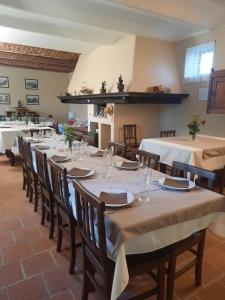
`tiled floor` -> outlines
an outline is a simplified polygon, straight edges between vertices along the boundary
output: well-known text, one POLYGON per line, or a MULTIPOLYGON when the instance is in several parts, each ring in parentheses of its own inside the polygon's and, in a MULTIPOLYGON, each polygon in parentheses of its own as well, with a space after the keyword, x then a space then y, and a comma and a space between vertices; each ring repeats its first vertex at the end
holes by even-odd
MULTIPOLYGON (((82 265, 80 251, 78 254, 78 263, 75 274, 72 276, 68 274, 68 258, 69 256, 68 245, 64 243, 62 252, 58 254, 55 250, 56 246, 55 240, 48 240, 48 226, 40 226, 40 213, 33 213, 33 205, 29 203, 22 188, 22 179, 20 167, 11 167, 5 157, 0 157, 0 300, 37 300, 41 299, 68 300, 72 299, 79 300, 81 296, 82 279, 81 272, 82 265)), ((196 288, 194 285, 194 272, 192 271, 185 275, 179 278, 176 282, 174 299, 207 300, 225 300, 225 240, 208 231, 207 237, 203 275, 203 283, 202 287, 196 288)), ((132 287, 140 289, 145 282, 144 277, 131 283, 132 287)), ((187 254, 180 259, 180 263, 189 258, 187 254)), ((98 299, 93 295, 90 300, 98 299)), ((127 299, 124 294, 123 299, 127 299)))

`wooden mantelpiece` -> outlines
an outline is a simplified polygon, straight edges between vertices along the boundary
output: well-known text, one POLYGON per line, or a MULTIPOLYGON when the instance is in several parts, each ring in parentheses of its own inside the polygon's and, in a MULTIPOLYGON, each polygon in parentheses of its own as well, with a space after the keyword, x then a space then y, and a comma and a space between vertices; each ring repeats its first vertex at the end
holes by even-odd
POLYGON ((187 98, 190 94, 172 94, 158 93, 152 94, 154 93, 134 92, 125 92, 121 93, 117 93, 95 94, 86 95, 70 96, 58 96, 62 103, 83 104, 102 104, 106 103, 125 104, 181 104, 183 98, 187 98))

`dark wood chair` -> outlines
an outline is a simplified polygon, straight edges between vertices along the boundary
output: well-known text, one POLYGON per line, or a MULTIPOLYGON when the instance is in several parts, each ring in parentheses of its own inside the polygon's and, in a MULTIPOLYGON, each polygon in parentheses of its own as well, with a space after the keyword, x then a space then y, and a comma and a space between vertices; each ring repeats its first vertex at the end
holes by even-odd
POLYGON ((139 162, 147 164, 147 166, 153 169, 157 170, 158 168, 160 157, 159 155, 151 153, 146 151, 140 150, 136 149, 138 150, 134 150, 133 149, 131 158, 133 161, 137 161, 137 157, 138 155, 138 160, 139 162))
MULTIPOLYGON (((204 248, 205 241, 206 229, 203 229, 193 234, 187 238, 172 245, 166 248, 166 252, 168 252, 169 257, 168 261, 167 294, 167 300, 173 299, 174 281, 183 274, 191 268, 195 266, 195 284, 200 287, 202 279, 202 268, 204 248), (191 252, 194 255, 193 260, 189 261, 184 265, 176 272, 176 265, 177 257, 187 251, 191 252)), ((185 178, 190 174, 190 178, 194 180, 195 176, 198 176, 195 181, 198 185, 211 190, 213 186, 215 179, 215 173, 210 171, 204 170, 193 166, 178 162, 173 162, 172 169, 172 176, 179 176, 185 178)))
MULTIPOLYGON (((76 204, 78 225, 82 240, 83 262, 84 266, 82 300, 87 300, 90 292, 94 289, 98 294, 98 299, 106 300, 110 300, 114 270, 114 262, 107 257, 106 236, 104 218, 105 204, 92 194, 87 191, 79 182, 74 180, 73 182, 76 195, 76 204)), ((152 252, 152 253, 136 255, 130 255, 126 256, 130 277, 137 276, 146 273, 150 276, 152 269, 156 270, 153 277, 156 283, 156 287, 148 291, 141 295, 137 295, 128 299, 144 299, 155 294, 157 300, 161 300, 164 299, 165 257, 158 257, 156 253, 152 252)))
POLYGON ((38 179, 40 184, 40 189, 42 204, 42 208, 41 225, 44 225, 46 220, 49 220, 50 225, 49 230, 49 238, 52 239, 54 234, 55 215, 54 214, 54 200, 50 182, 49 177, 49 175, 47 163, 47 158, 46 153, 42 152, 36 148, 34 148, 36 159, 36 163, 38 179))
POLYGON ((31 115, 33 116, 30 116, 31 122, 35 124, 39 124, 39 116, 35 115, 31 115))
POLYGON ((95 137, 94 136, 84 135, 83 134, 82 139, 83 141, 87 143, 87 144, 92 146, 96 146, 95 143, 95 137))
POLYGON ((169 137, 174 137, 176 134, 176 130, 163 130, 165 131, 160 131, 160 138, 169 137))
POLYGON ((51 183, 54 200, 56 205, 57 225, 58 236, 57 239, 57 252, 61 251, 63 237, 63 233, 70 241, 70 260, 69 273, 73 275, 76 262, 76 248, 80 246, 80 242, 77 242, 76 236, 76 231, 77 223, 74 217, 71 205, 69 202, 69 194, 67 176, 67 169, 55 163, 53 160, 49 159, 48 161, 50 165, 51 175, 51 183))
POLYGON ((126 147, 136 148, 140 145, 137 142, 137 135, 136 131, 137 125, 135 124, 131 124, 129 125, 123 125, 124 135, 124 144, 128 146, 126 147))
POLYGON ((0 115, 0 121, 6 121, 6 119, 5 115, 0 115))
POLYGON ((33 200, 33 193, 34 195, 34 211, 37 212, 39 196, 39 186, 38 177, 36 172, 34 168, 32 154, 30 143, 23 139, 23 147, 25 162, 28 178, 27 185, 28 183, 29 195, 29 202, 32 202, 33 200))
POLYGON ((26 194, 27 198, 29 196, 28 181, 28 173, 25 161, 26 160, 25 158, 23 144, 23 138, 22 136, 18 136, 18 143, 19 153, 22 163, 23 178, 23 182, 22 186, 23 190, 26 190, 26 194))
POLYGON ((50 133, 51 132, 51 128, 47 129, 48 128, 44 129, 40 129, 36 128, 34 129, 30 129, 30 136, 33 137, 35 132, 35 134, 40 134, 38 133, 45 135, 46 133, 50 133))
POLYGON ((115 155, 122 156, 120 157, 126 158, 127 147, 126 145, 113 142, 109 141, 111 142, 108 142, 108 146, 110 150, 111 147, 112 151, 112 154, 115 155))
POLYGON ((56 134, 60 134, 58 124, 58 122, 54 123, 53 124, 53 129, 54 129, 56 134))

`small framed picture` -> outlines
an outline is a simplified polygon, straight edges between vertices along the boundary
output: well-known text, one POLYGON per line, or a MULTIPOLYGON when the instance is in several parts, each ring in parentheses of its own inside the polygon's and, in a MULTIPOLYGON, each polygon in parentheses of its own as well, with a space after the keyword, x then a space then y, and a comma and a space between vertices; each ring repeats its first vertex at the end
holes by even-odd
POLYGON ((27 89, 34 90, 38 90, 38 80, 36 79, 25 79, 25 88, 27 89))
POLYGON ((39 96, 37 95, 26 95, 27 106, 28 105, 39 105, 39 96))
POLYGON ((0 88, 9 88, 9 78, 4 76, 0 76, 0 88))
POLYGON ((0 93, 0 104, 7 104, 5 105, 11 104, 10 95, 11 94, 8 94, 0 93))

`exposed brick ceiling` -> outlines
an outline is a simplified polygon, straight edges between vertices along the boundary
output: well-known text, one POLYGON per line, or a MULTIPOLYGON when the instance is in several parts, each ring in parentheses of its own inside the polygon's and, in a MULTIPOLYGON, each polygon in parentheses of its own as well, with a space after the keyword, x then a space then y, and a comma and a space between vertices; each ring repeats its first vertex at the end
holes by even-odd
POLYGON ((70 52, 53 50, 49 49, 28 46, 9 43, 0 42, 0 65, 16 67, 50 71, 63 72, 67 73, 74 71, 77 61, 79 57, 79 54, 70 52))

